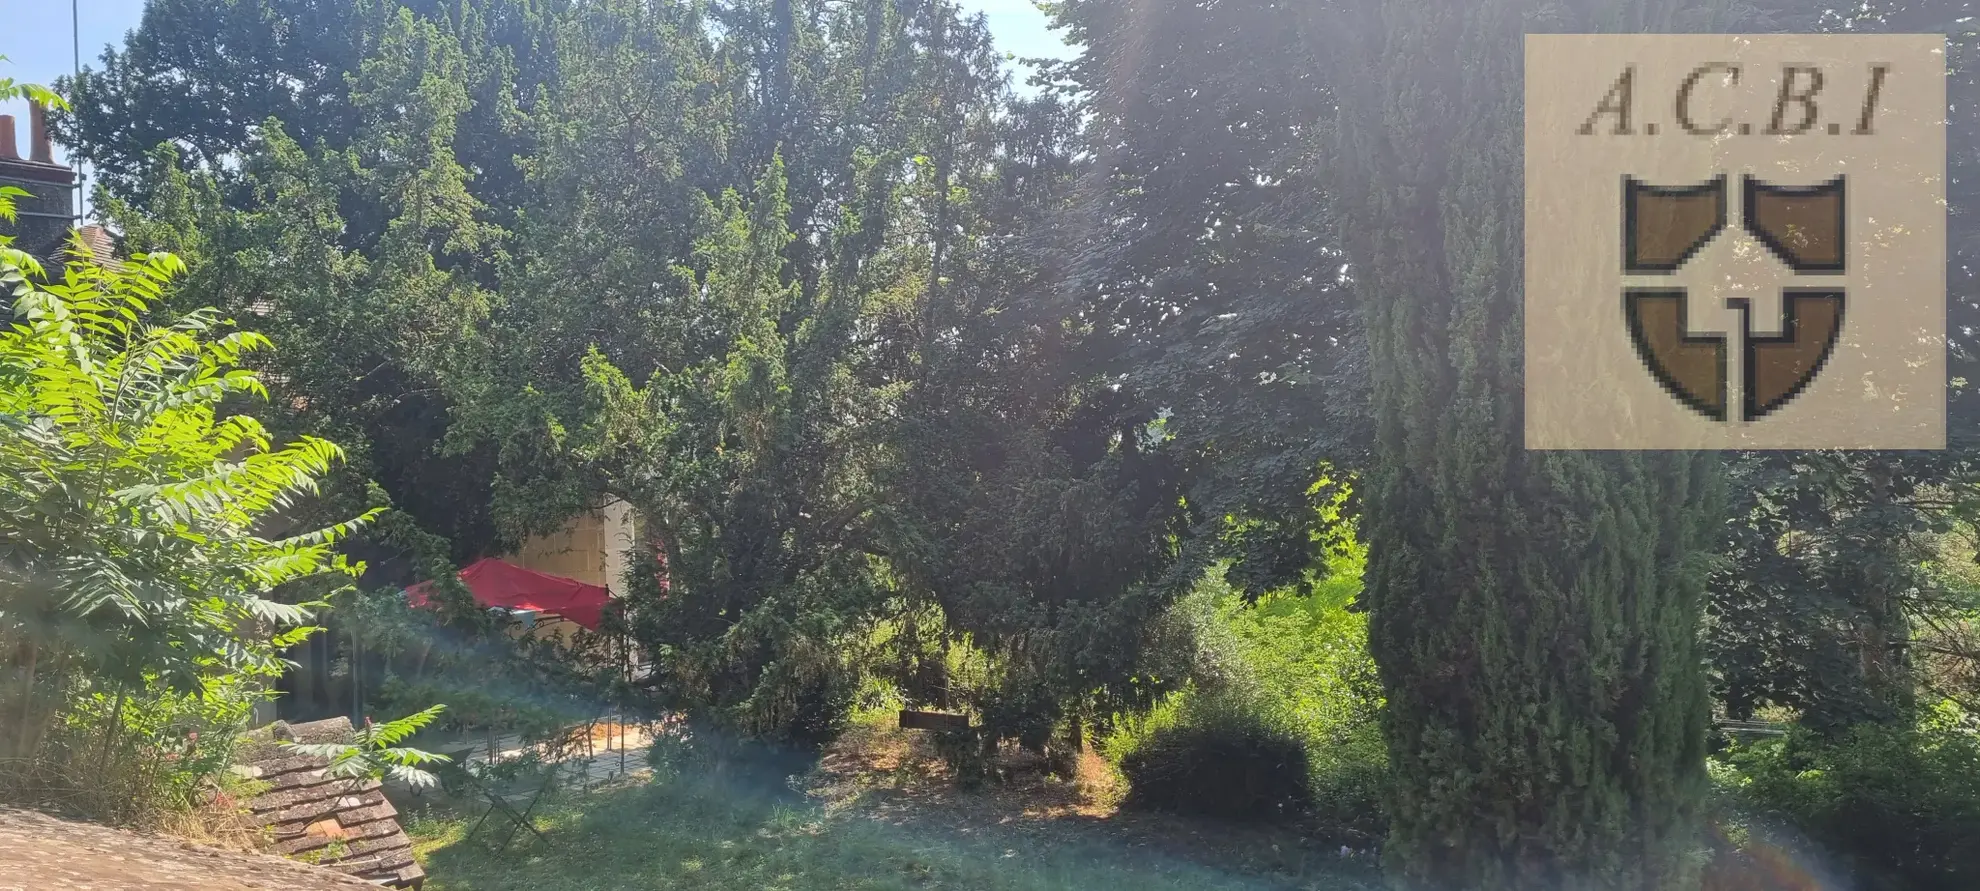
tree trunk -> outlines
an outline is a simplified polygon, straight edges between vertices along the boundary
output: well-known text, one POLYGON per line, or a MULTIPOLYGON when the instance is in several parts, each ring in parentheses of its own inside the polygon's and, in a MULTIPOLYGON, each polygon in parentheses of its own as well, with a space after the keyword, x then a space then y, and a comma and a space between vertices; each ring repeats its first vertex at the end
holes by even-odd
POLYGON ((20 648, 24 656, 20 657, 22 679, 17 716, 21 723, 18 729, 15 750, 11 755, 15 758, 31 758, 34 753, 30 745, 34 725, 37 721, 35 703, 39 648, 32 639, 21 642, 20 648))
POLYGON ((115 700, 113 708, 105 722, 103 739, 99 751, 96 768, 98 774, 102 775, 108 765, 111 752, 117 738, 126 701, 126 692, 120 689, 115 700))
MULTIPOLYGON (((1696 887, 1697 817, 1705 790, 1706 684, 1695 645, 1704 583, 1699 560, 1713 544, 1721 473, 1712 455, 1528 452, 1522 445, 1522 52, 1531 4, 1508 0, 1367 0, 1346 11, 1311 10, 1309 39, 1327 41, 1341 100, 1334 168, 1344 203, 1344 239, 1366 326, 1377 432, 1375 466, 1365 479, 1369 644, 1386 695, 1385 732, 1393 770, 1392 831, 1384 853, 1398 886, 1411 889, 1629 891, 1696 887)), ((1679 30, 1653 13, 1605 0, 1569 2, 1549 31, 1679 30)))
MULTIPOLYGON (((1860 668, 1872 720, 1899 721, 1911 717, 1915 701, 1913 679, 1900 658, 1910 622, 1904 590, 1912 581, 1907 567, 1926 557, 1914 545, 1901 518, 1909 510, 1895 501, 1893 468, 1887 462, 1872 457, 1866 469, 1869 497, 1865 510, 1871 520, 1894 531, 1876 556, 1854 567, 1854 581, 1858 588, 1853 599, 1858 605, 1858 640, 1860 668)), ((1858 709, 1855 719, 1865 718, 1858 709)))

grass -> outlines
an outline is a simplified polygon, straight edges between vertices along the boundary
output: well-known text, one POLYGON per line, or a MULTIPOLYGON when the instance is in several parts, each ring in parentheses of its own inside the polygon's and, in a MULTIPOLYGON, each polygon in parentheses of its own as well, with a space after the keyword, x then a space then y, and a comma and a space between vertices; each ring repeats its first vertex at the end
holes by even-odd
POLYGON ((767 891, 981 889, 985 891, 1066 891, 1128 887, 1137 891, 1296 891, 1356 891, 1377 887, 1330 868, 1293 874, 1244 874, 1170 855, 1159 842, 1112 839, 1074 825, 1016 827, 1014 819, 971 825, 935 819, 879 819, 856 808, 828 807, 778 784, 693 777, 568 798, 547 804, 538 812, 547 843, 522 834, 505 854, 495 855, 482 842, 462 840, 475 815, 411 810, 407 825, 428 875, 428 891, 597 891, 680 888, 767 891))

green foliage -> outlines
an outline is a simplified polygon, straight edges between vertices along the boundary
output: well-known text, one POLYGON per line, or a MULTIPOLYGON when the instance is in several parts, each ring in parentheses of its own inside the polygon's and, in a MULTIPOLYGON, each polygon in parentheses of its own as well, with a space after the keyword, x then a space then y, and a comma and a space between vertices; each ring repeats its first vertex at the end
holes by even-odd
POLYGON ((643 479, 633 502, 654 527, 665 554, 667 591, 645 586, 628 619, 636 636, 655 652, 668 692, 733 731, 801 745, 817 745, 835 736, 859 684, 857 650, 885 595, 872 558, 858 549, 830 547, 872 507, 858 437, 815 439, 811 432, 839 429, 838 418, 871 412, 873 391, 850 372, 847 339, 858 305, 833 282, 831 299, 804 309, 800 283, 785 281, 780 253, 790 242, 784 165, 774 160, 747 205, 733 191, 704 209, 722 222, 696 249, 706 266, 696 285, 719 315, 724 336, 707 357, 637 388, 595 352, 586 362, 602 412, 587 441, 630 478, 643 479), (806 321, 786 330, 778 322, 802 312, 806 321))
POLYGON ((1720 700, 1731 717, 1745 719, 1763 705, 1794 709, 1811 729, 1837 734, 1862 721, 1904 724, 1912 719, 1914 695, 1938 667, 1960 670, 1937 657, 1972 663, 1977 654, 1964 653, 1960 630, 1974 601, 1946 564, 1970 560, 1960 536, 1976 506, 1971 495, 1975 467, 1959 452, 1894 455, 1818 452, 1747 455, 1732 462, 1736 514, 1726 529, 1725 559, 1714 570, 1706 641, 1720 700))
POLYGON ((237 730, 248 704, 283 665, 276 654, 314 631, 306 622, 338 576, 360 571, 334 549, 371 515, 321 528, 299 527, 286 516, 342 454, 331 442, 307 437, 277 449, 259 421, 232 408, 241 397, 266 395, 257 377, 240 364, 268 341, 254 332, 221 332, 218 313, 202 309, 173 318, 147 316, 184 266, 170 254, 137 255, 117 264, 99 264, 77 240, 61 284, 42 284, 11 257, 0 261, 0 286, 10 292, 16 322, 0 335, 0 530, 0 663, 8 666, 0 682, 0 758, 10 765, 9 779, 30 786, 71 783, 131 745, 157 755, 186 725, 166 718, 176 712, 197 715, 190 732, 237 730), (99 745, 73 733, 76 721, 101 720, 99 745))
MULTIPOLYGON (((236 625, 257 622, 294 627, 308 616, 302 608, 265 597, 277 585, 349 568, 330 548, 356 526, 354 522, 269 540, 257 534, 256 521, 310 490, 341 452, 329 442, 310 438, 273 451, 262 426, 247 415, 220 416, 217 404, 234 393, 265 395, 253 373, 235 366, 243 355, 268 343, 258 335, 240 331, 208 339, 218 320, 213 312, 194 312, 165 326, 143 325, 138 318, 181 266, 168 254, 136 257, 121 269, 71 263, 66 283, 37 289, 10 266, 5 273, 20 322, 0 337, 6 434, 0 453, 9 469, 4 517, 13 534, 7 546, 9 620, 23 633, 30 627, 55 639, 53 648, 100 658, 99 673, 127 681, 156 670, 181 691, 195 688, 202 676, 200 658, 227 652, 236 625)), ((266 673, 277 666, 267 645, 228 655, 241 667, 266 673)))
POLYGON ((331 759, 326 771, 331 776, 347 780, 370 779, 393 779, 416 789, 434 786, 438 778, 420 766, 450 761, 448 757, 397 744, 412 736, 433 722, 445 709, 445 705, 434 705, 424 710, 399 719, 379 724, 367 718, 363 727, 356 729, 353 741, 346 743, 303 744, 283 740, 283 745, 305 755, 331 759))
POLYGON ((1980 880, 1980 853, 1971 842, 1980 835, 1980 721, 1947 702, 1914 727, 1864 723, 1829 737, 1799 727, 1786 736, 1738 745, 1714 758, 1714 773, 1729 805, 1761 827, 1784 824, 1805 839, 1804 850, 1820 858, 1843 863, 1856 887, 1881 891, 1950 891, 1974 887, 1980 880))
POLYGON ((1177 461, 1135 481, 1181 497, 1188 551, 1171 580, 1180 594, 1212 559, 1231 558, 1231 580, 1252 595, 1296 581, 1317 561, 1309 537, 1308 474, 1323 460, 1358 469, 1366 458, 1366 349, 1340 269, 1347 260, 1332 229, 1343 211, 1316 176, 1332 162, 1315 156, 1313 144, 1337 104, 1317 65, 1328 48, 1312 46, 1284 3, 1147 4, 1120 0, 1078 0, 1054 5, 1054 17, 1082 52, 1047 69, 1053 78, 1074 88, 1077 111, 1093 116, 1077 145, 1098 155, 1093 164, 1075 166, 1077 212, 1025 223, 1064 242, 1047 260, 1071 300, 1047 304, 1047 309, 1078 320, 1079 369, 1097 369, 1151 428, 1149 448, 1177 461))
MULTIPOLYGON (((336 75, 340 82, 323 108, 342 130, 331 141, 316 113, 171 123, 127 108, 123 126, 219 128, 201 136, 160 137, 126 156, 101 160, 106 182, 125 184, 99 202, 133 249, 179 251, 189 265, 174 299, 181 306, 214 306, 284 347, 258 365, 275 399, 269 424, 286 435, 319 435, 349 445, 352 465, 331 479, 319 509, 328 517, 388 502, 447 538, 462 562, 499 537, 488 518, 487 467, 482 453, 439 454, 447 426, 447 370, 464 365, 490 298, 478 285, 492 276, 497 232, 484 221, 487 209, 466 188, 472 177, 452 149, 469 101, 462 84, 467 64, 454 38, 430 20, 395 13, 363 23, 370 51, 336 75), (373 498, 373 481, 387 498, 373 498)), ((77 118, 65 124, 91 134, 110 83, 87 76, 78 88, 77 118)), ((261 109, 279 97, 245 98, 240 85, 215 86, 215 102, 261 109)), ((152 90, 151 76, 124 69, 130 77, 118 102, 152 90)), ((157 62, 137 49, 149 40, 141 33, 115 66, 157 62)), ((157 27, 178 27, 184 4, 148 18, 157 27)), ((173 51, 236 53, 202 45, 211 33, 173 51)), ((245 27, 231 8, 215 14, 225 27, 245 27)), ((333 40, 318 47, 329 54, 341 49, 333 40)), ((315 82, 321 72, 295 76, 315 82)), ((276 67, 305 64, 289 58, 276 67)))
POLYGON ((1366 651, 1366 616, 1348 611, 1343 589, 1359 575, 1358 567, 1351 575, 1341 570, 1303 596, 1289 590, 1270 594, 1251 610, 1235 610, 1234 598, 1224 600, 1225 619, 1240 639, 1243 660, 1252 667, 1252 696, 1273 705, 1299 733, 1307 749, 1313 816, 1323 825, 1342 833, 1377 836, 1386 825, 1385 804, 1388 760, 1380 732, 1381 691, 1373 665, 1366 651))
POLYGON ((1131 787, 1122 805, 1237 820, 1287 819, 1302 815, 1312 803, 1309 741, 1283 710, 1233 691, 1186 697, 1174 716, 1158 720, 1120 757, 1119 768, 1131 787))
MULTIPOLYGON (((1956 4, 1895 0, 1834 12, 1775 3, 1203 3, 1067 0, 1048 10, 1080 49, 1037 98, 1014 97, 985 27, 949 0, 533 3, 526 0, 153 0, 128 43, 70 82, 57 134, 91 165, 131 261, 28 294, 7 355, 0 624, 0 750, 41 747, 76 765, 130 749, 132 764, 200 763, 242 715, 275 661, 271 628, 299 623, 343 518, 385 503, 400 509, 367 542, 383 588, 435 578, 443 612, 415 615, 389 595, 351 599, 340 619, 391 665, 381 698, 400 712, 447 700, 446 725, 543 733, 610 703, 688 709, 717 764, 749 736, 814 748, 837 733, 854 703, 885 698, 968 711, 987 731, 940 740, 963 776, 982 774, 996 742, 1053 750, 1126 713, 1106 745, 1138 774, 1142 800, 1175 803, 1206 752, 1273 784, 1291 798, 1238 794, 1234 813, 1297 803, 1332 831, 1377 832, 1392 815, 1399 878, 1436 887, 1682 886, 1700 791, 1708 679, 1729 714, 1787 706, 1836 741, 1865 721, 1905 727, 1919 690, 1980 699, 1980 609, 1944 541, 1974 521, 1969 443, 1944 455, 1780 454, 1733 461, 1733 525, 1717 527, 1718 457, 1533 455, 1518 449, 1517 38, 1529 29, 1876 28, 1952 34, 1954 108, 1972 109, 1971 29, 1956 4), (628 628, 656 664, 650 688, 634 690, 502 639, 452 580, 453 566, 557 526, 609 495, 633 502, 643 523, 628 628), (273 394, 264 428, 226 413, 261 384, 273 394), (1361 474, 1360 500, 1310 474, 1323 461, 1361 474), (155 328, 131 324, 125 292, 163 311, 155 328), (1357 514, 1372 551, 1365 557, 1337 534, 1357 514), (129 408, 178 421, 110 420, 129 408), (222 315, 246 329, 215 341, 222 315)), ((1980 239, 1953 238, 1955 320, 1972 315, 1970 259, 1980 239)), ((1908 790, 1906 775, 1855 769, 1863 789, 1908 790)), ((18 291, 38 267, 10 251, 18 291)), ((1955 208, 1980 180, 1950 176, 1955 208)))
POLYGON ((929 195, 958 237, 936 241, 927 300, 906 328, 905 390, 885 479, 893 500, 885 549, 893 563, 988 666, 957 693, 997 737, 1038 744, 1040 725, 1081 728, 1097 715, 1146 708, 1182 681, 1190 645, 1170 610, 1214 561, 1232 559, 1231 576, 1252 595, 1299 580, 1316 561, 1306 483, 1321 457, 1345 458, 1354 405, 1351 318, 1335 277, 1316 273, 1333 255, 1314 219, 1299 147, 1323 104, 1296 64, 1278 64, 1289 34, 1268 4, 1057 3, 1051 12, 1085 48, 1077 59, 1048 69, 1065 91, 1013 102, 971 141, 994 150, 938 145, 922 163, 948 189, 929 195))
POLYGON ((1103 742, 1103 752, 1121 768, 1131 786, 1126 804, 1178 809, 1209 808, 1233 815, 1305 819, 1321 832, 1360 844, 1379 835, 1384 828, 1387 761, 1379 726, 1380 692, 1366 648, 1366 616, 1350 611, 1367 555, 1349 526, 1336 528, 1323 538, 1329 561, 1309 584, 1267 592, 1253 603, 1215 570, 1176 609, 1193 615, 1199 649, 1192 687, 1173 695, 1146 714, 1122 717, 1103 742), (1245 767, 1239 776, 1221 775, 1214 764, 1225 758, 1245 767), (1277 790, 1262 799, 1258 790, 1277 790))
MULTIPOLYGON (((1519 59, 1534 8, 1509 0, 1456 4, 1393 1, 1303 8, 1285 26, 1300 27, 1338 102, 1323 155, 1368 344, 1375 461, 1359 491, 1370 554, 1365 595, 1371 653, 1381 680, 1391 776, 1387 862, 1401 887, 1433 889, 1680 889, 1693 885, 1709 701, 1697 642, 1707 558, 1720 531, 1718 457, 1685 453, 1634 455, 1526 451, 1521 443, 1519 59)), ((1548 31, 1737 27, 1740 12, 1709 4, 1579 0, 1548 7, 1548 31)))
MULTIPOLYGON (((10 77, 0 77, 0 101, 23 99, 51 108, 59 109, 68 107, 66 101, 55 92, 42 85, 30 83, 20 83, 10 77)), ((0 62, 8 61, 6 56, 0 54, 0 62)))
POLYGON ((249 729, 255 705, 268 699, 265 679, 246 675, 217 677, 195 692, 174 691, 154 675, 135 688, 112 691, 103 687, 84 687, 73 692, 57 724, 49 729, 38 757, 42 772, 38 781, 19 776, 7 791, 14 795, 52 800, 104 820, 140 824, 166 813, 196 810, 216 794, 224 794, 232 780, 225 770, 233 764, 237 737, 249 729))
MULTIPOLYGON (((1305 196, 1274 184, 1297 167, 1298 130, 1264 123, 1308 117, 1322 105, 1284 82, 1217 81, 1218 101, 1241 102, 1261 124, 1234 131, 1207 115, 1145 157, 1084 160, 1090 143, 1119 141, 1081 124, 1092 108, 1057 96, 1016 99, 984 25, 949 1, 590 4, 157 0, 124 48, 65 85, 76 101, 57 133, 95 163, 127 244, 186 255, 185 301, 218 306, 285 345, 267 364, 278 430, 344 441, 355 457, 315 507, 327 516, 389 502, 462 562, 552 528, 610 494, 634 502, 665 561, 670 593, 635 609, 635 631, 663 662, 662 689, 730 726, 810 742, 829 737, 880 654, 863 644, 879 624, 938 612, 948 627, 910 642, 925 656, 966 639, 995 663, 982 686, 939 693, 993 717, 994 733, 1038 746, 1055 724, 1150 701, 1174 685, 1161 616, 1214 558, 1229 550, 1253 594, 1298 575, 1310 560, 1301 477, 1331 443, 1341 356, 1310 346, 1344 333, 1345 302, 1309 312, 1332 279, 1307 275, 1320 229, 1280 225, 1305 196), (1069 208, 1153 223, 1153 237, 1092 240, 1069 208), (1080 182, 1119 162, 1121 188, 1080 193, 1080 182), (1228 219, 1209 244, 1169 219, 1228 219), (1258 185, 1229 200, 1195 187, 1211 178, 1258 185), (1245 517, 1244 535, 1225 536, 1227 516, 1245 517), (1182 159, 1220 159, 1201 176, 1182 159), (1123 299, 1151 279, 1159 294, 1123 299)), ((1210 39, 1219 29, 1165 18, 1163 37, 1235 62, 1244 51, 1210 39)), ((1158 85, 1173 100, 1200 87, 1180 68, 1158 85)), ((403 552, 406 537, 379 537, 381 557, 403 552)), ((417 572, 445 575, 422 553, 417 572)))
POLYGON ((1924 699, 1946 698, 1972 713, 1980 713, 1980 527, 1968 519, 1950 525, 1938 538, 1932 559, 1926 561, 1923 570, 1929 582, 1925 589, 1935 595, 1924 602, 1929 608, 1916 611, 1914 655, 1907 663, 1924 699))

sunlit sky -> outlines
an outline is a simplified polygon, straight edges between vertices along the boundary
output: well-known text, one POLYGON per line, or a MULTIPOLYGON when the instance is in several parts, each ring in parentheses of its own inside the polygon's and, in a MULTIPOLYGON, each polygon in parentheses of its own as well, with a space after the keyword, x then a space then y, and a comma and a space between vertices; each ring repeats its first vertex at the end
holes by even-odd
MULTIPOLYGON (((0 20, 9 23, 5 32, 0 34, 0 75, 21 82, 47 84, 73 70, 78 36, 84 66, 93 66, 106 45, 121 45, 125 34, 139 24, 145 0, 0 0, 0 20), (76 26, 72 29, 72 1, 76 26)), ((1028 0, 959 0, 966 9, 985 12, 999 48, 1021 57, 1062 57, 1070 53, 1057 33, 1048 28, 1046 17, 1028 0)), ((26 155, 28 133, 25 102, 0 103, 0 114, 14 114, 18 121, 19 150, 26 155)))

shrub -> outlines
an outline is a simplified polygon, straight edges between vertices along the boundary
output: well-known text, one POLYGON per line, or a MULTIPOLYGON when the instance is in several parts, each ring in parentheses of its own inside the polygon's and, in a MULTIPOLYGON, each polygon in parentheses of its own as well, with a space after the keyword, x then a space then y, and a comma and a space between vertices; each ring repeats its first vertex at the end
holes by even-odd
POLYGON ((940 730, 930 733, 929 740, 934 753, 949 769, 956 784, 967 791, 979 788, 989 780, 993 772, 993 754, 979 728, 956 730, 940 730))
POLYGON ((342 455, 336 445, 308 437, 280 449, 250 415, 231 413, 240 397, 267 395, 243 361, 267 342, 251 332, 229 332, 210 309, 171 318, 149 315, 184 265, 168 254, 137 255, 117 264, 100 264, 76 237, 61 284, 41 283, 38 264, 0 244, 0 291, 12 297, 14 324, 0 331, 0 731, 0 790, 24 800, 59 799, 122 820, 184 799, 225 755, 224 746, 282 664, 278 653, 316 630, 307 623, 321 595, 358 569, 333 550, 358 521, 310 531, 286 513, 342 455))
MULTIPOLYGON (((1356 844, 1384 834, 1387 760, 1378 720, 1381 700, 1372 662, 1366 653, 1366 618, 1346 608, 1358 590, 1363 550, 1348 538, 1332 551, 1326 576, 1245 602, 1216 571, 1176 606, 1180 621, 1197 627, 1195 684, 1145 715, 1116 720, 1113 732, 1103 741, 1103 750, 1133 785, 1174 783, 1168 762, 1195 763, 1221 757, 1214 753, 1235 748, 1254 752, 1245 758, 1269 763, 1287 734, 1298 741, 1303 769, 1294 808, 1271 804, 1259 816, 1305 814, 1319 831, 1356 844)), ((1124 803, 1160 807, 1167 794, 1131 788, 1124 803)), ((1263 769, 1256 764, 1246 764, 1245 772, 1263 769)))
POLYGON ((677 714, 669 714, 644 724, 649 740, 645 755, 653 784, 664 785, 705 773, 711 765, 702 746, 686 720, 677 714))
POLYGON ((1295 725, 1279 716, 1254 697, 1235 692, 1188 697, 1174 720, 1149 729, 1120 759, 1120 769, 1130 784, 1124 806, 1239 820, 1277 819, 1304 812, 1312 802, 1307 743, 1295 725))
POLYGON ((150 823, 166 815, 196 815, 222 788, 238 735, 248 728, 254 703, 266 695, 255 679, 242 676, 213 680, 204 690, 187 693, 175 691, 153 675, 132 686, 114 689, 84 679, 78 682, 56 724, 50 728, 29 774, 8 777, 8 793, 38 804, 52 804, 117 823, 150 823))
POLYGON ((1860 725, 1831 741, 1799 728, 1784 737, 1734 746, 1715 760, 1714 772, 1730 804, 1754 818, 1784 821, 1854 873, 1855 885, 1870 891, 1945 891, 1980 888, 1980 759, 1980 736, 1956 710, 1946 707, 1915 727, 1860 725))
POLYGON ((1377 724, 1372 719, 1366 723, 1333 730, 1322 740, 1308 739, 1310 776, 1309 784, 1313 798, 1312 815, 1322 828, 1330 830, 1346 839, 1375 840, 1387 833, 1386 807, 1388 775, 1386 748, 1377 724))
POLYGON ((1251 685, 1298 730, 1307 747, 1312 817, 1324 828, 1353 840, 1380 836, 1386 831, 1385 802, 1388 758, 1379 725, 1380 689, 1366 647, 1366 617, 1347 610, 1347 604, 1359 587, 1358 558, 1317 585, 1271 593, 1249 608, 1231 597, 1222 601, 1223 620, 1237 639, 1242 661, 1251 668, 1251 685))

